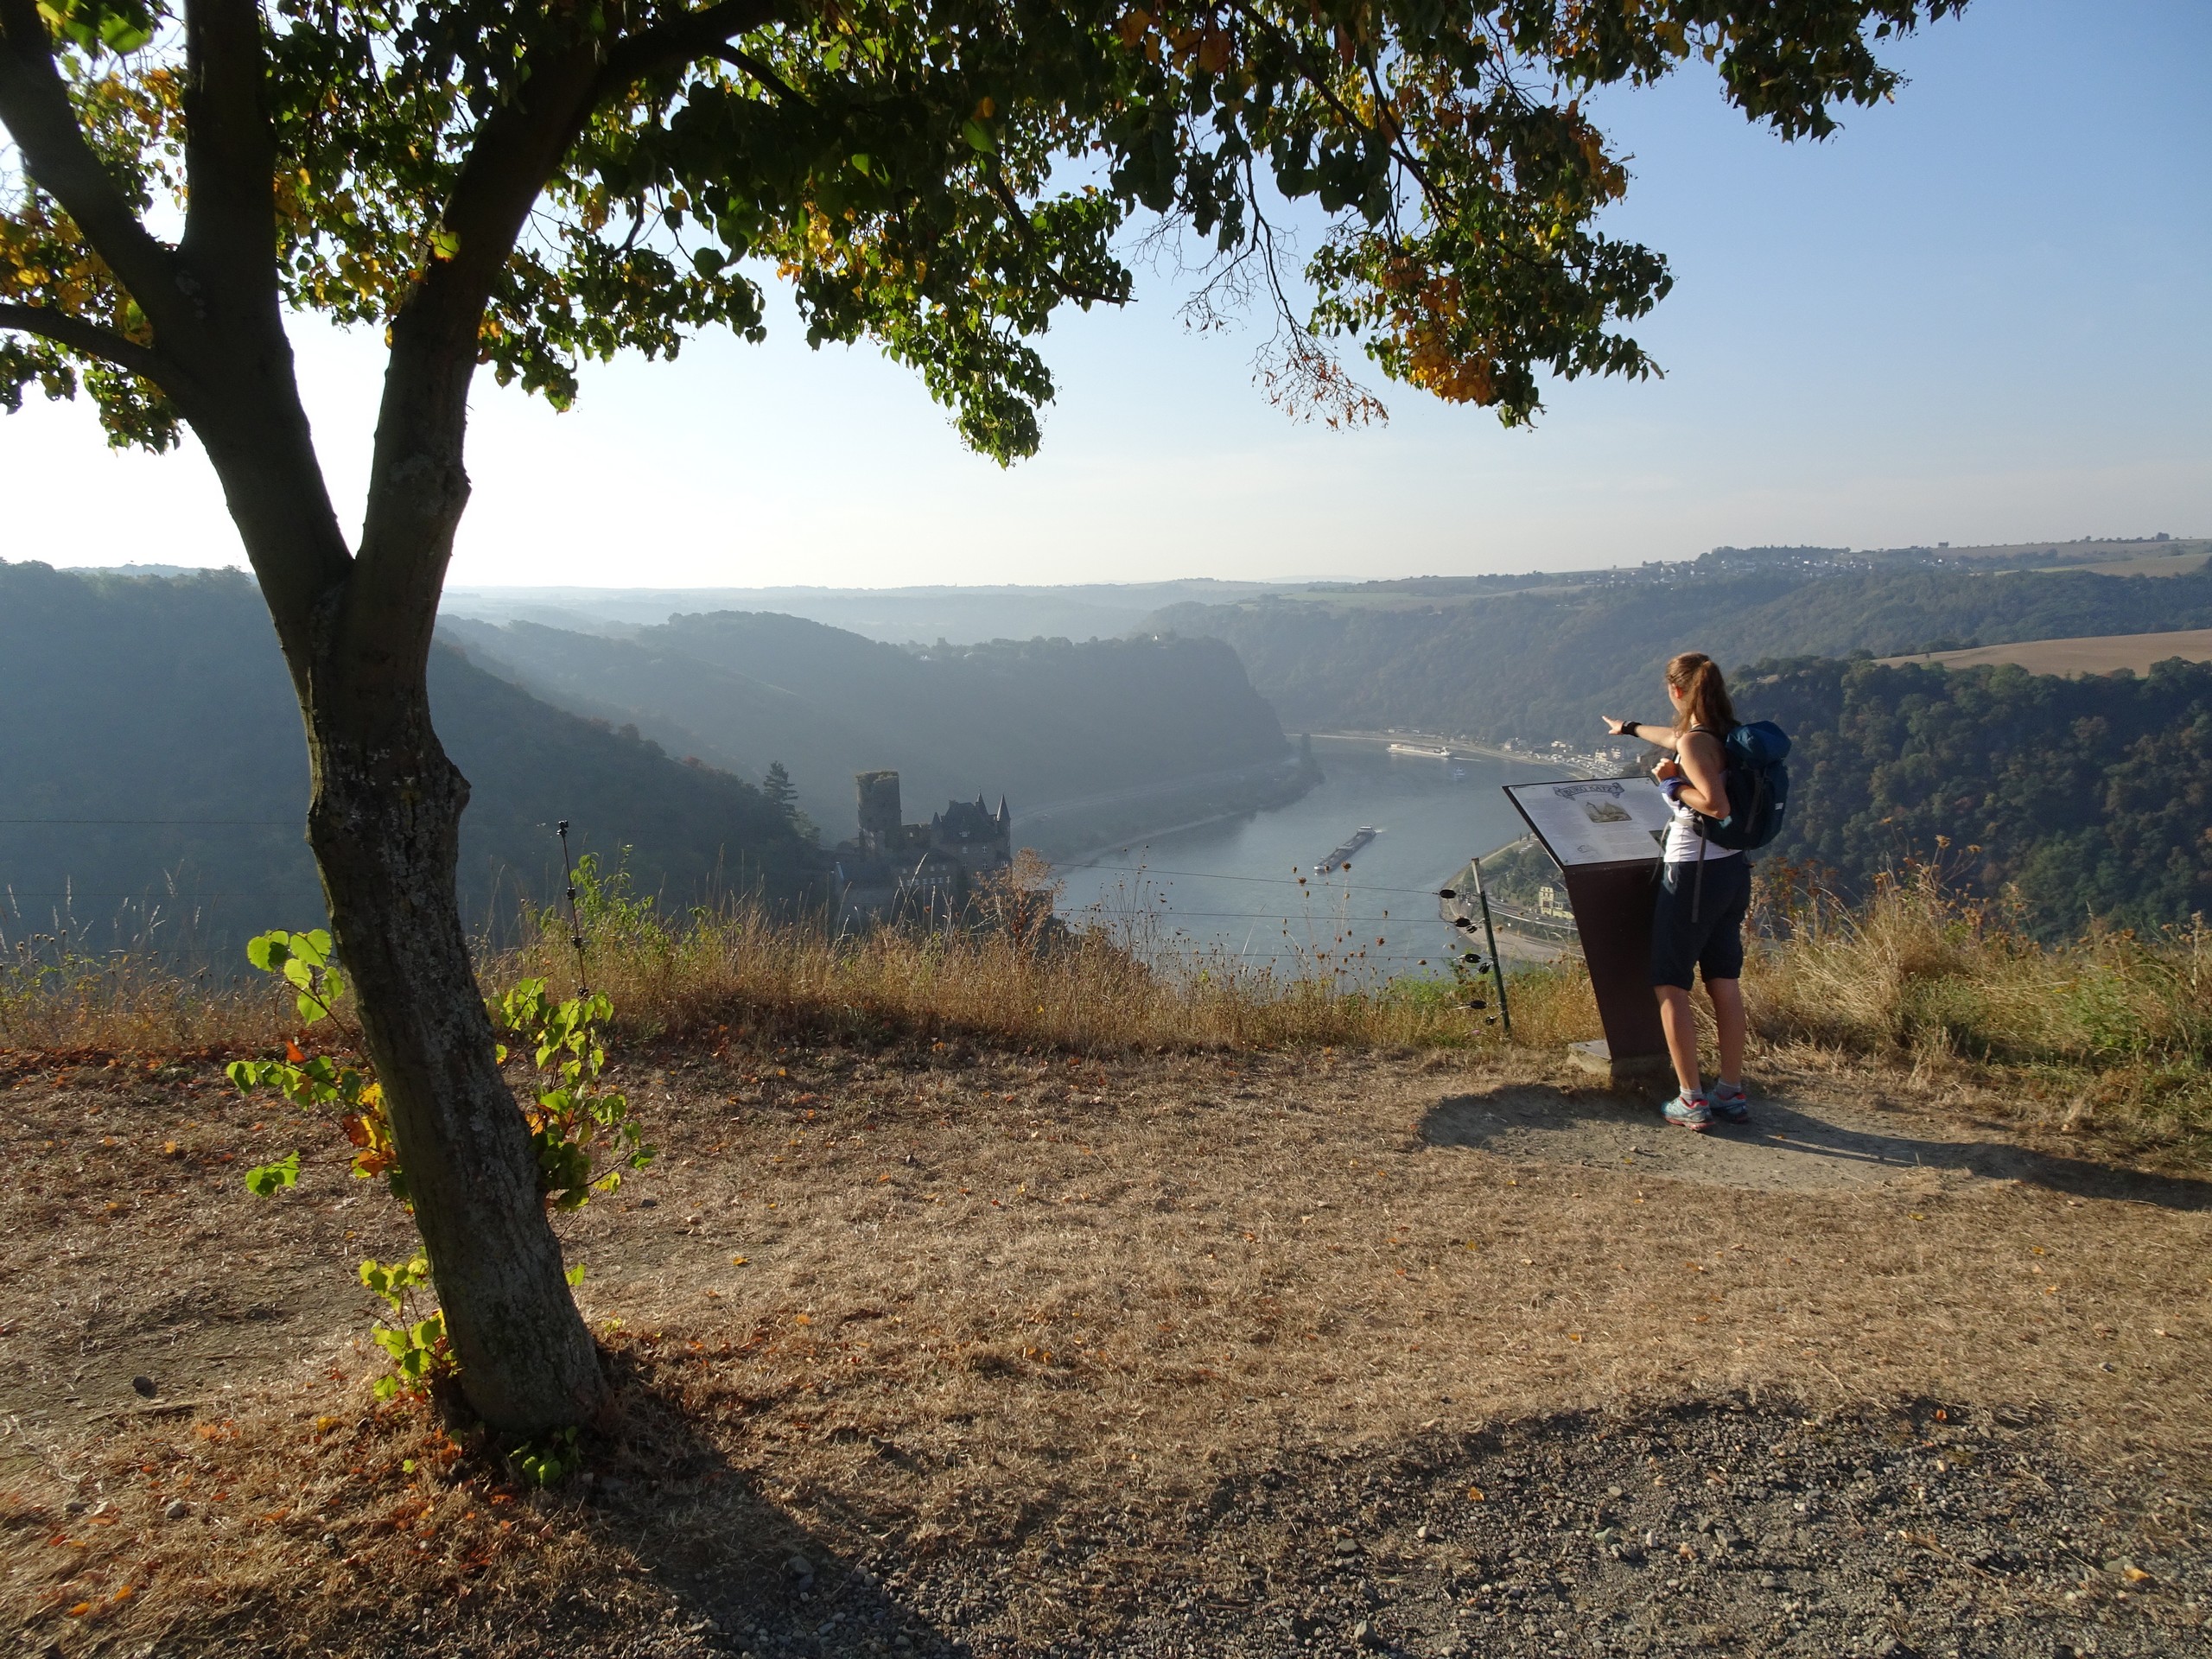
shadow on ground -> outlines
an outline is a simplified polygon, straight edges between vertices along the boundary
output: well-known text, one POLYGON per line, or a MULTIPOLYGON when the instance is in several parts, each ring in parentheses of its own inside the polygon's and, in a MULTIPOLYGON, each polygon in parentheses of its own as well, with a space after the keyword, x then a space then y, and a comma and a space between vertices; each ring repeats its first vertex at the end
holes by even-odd
POLYGON ((1424 1115, 1420 1131, 1427 1143, 1593 1167, 1632 1168, 1675 1178, 1746 1188, 1796 1192, 1851 1191, 1878 1186, 1919 1171, 1951 1172, 1984 1179, 2019 1179, 2074 1196, 2137 1201, 2183 1211, 2212 1208, 2212 1181, 2141 1173, 2087 1160, 2044 1154, 2002 1141, 1948 1139, 1940 1122, 1878 1109, 1854 1110, 1783 1096, 1757 1100, 1750 1123, 1716 1123, 1703 1135, 1668 1126, 1653 1105, 1625 1093, 1521 1085, 1444 1098, 1424 1115))
POLYGON ((665 1599, 658 1610, 662 1641, 639 1646, 619 1585, 601 1594, 580 1625, 601 1624, 611 1612, 614 1628, 568 1632, 569 1651, 679 1656, 966 1655, 969 1649, 887 1586, 879 1572, 890 1558, 871 1555, 866 1541, 877 1535, 880 1519, 832 1502, 832 1529, 848 1546, 842 1549, 789 1513, 787 1494, 764 1489, 756 1473, 738 1467, 715 1442, 704 1415, 749 1415, 748 1402, 731 1395, 709 1401, 683 1384, 681 1355, 645 1361, 626 1352, 605 1356, 618 1402, 578 1501, 583 1529, 605 1541, 609 1560, 626 1555, 639 1565, 665 1599))

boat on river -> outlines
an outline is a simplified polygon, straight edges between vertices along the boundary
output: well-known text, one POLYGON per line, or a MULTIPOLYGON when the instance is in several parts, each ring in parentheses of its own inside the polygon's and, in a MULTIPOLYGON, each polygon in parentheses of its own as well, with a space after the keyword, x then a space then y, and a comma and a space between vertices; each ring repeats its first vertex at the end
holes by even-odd
POLYGON ((1317 872, 1325 875, 1340 868, 1349 868, 1351 858, 1376 837, 1378 832, 1373 826, 1363 825, 1315 867, 1317 872))
POLYGON ((1449 760, 1451 755, 1448 747, 1442 745, 1432 745, 1393 741, 1388 747, 1388 752, 1393 754, 1433 760, 1449 760))

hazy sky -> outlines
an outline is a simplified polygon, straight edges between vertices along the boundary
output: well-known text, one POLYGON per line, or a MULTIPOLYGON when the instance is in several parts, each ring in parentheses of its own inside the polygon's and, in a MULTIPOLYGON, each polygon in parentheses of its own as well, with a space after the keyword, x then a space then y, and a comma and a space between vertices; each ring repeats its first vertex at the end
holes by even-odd
MULTIPOLYGON (((1893 52, 1912 79, 1893 105, 1853 113, 1829 143, 1784 146, 1725 107, 1709 75, 1688 71, 1657 92, 1611 99, 1599 112, 1633 156, 1634 187, 1607 226, 1669 254, 1676 289, 1636 332, 1669 371, 1664 382, 1554 385, 1535 431, 1505 433, 1491 415, 1384 385, 1391 423, 1351 435, 1290 423, 1250 385, 1251 334, 1201 340, 1181 329, 1174 283, 1148 280, 1125 311, 1072 316, 1044 343, 1061 386, 1039 457, 1006 472, 963 451, 912 375, 863 349, 810 353, 785 308, 766 346, 703 339, 672 365, 635 361, 587 370, 578 409, 563 416, 479 378, 469 460, 476 492, 459 541, 454 583, 844 585, 1455 573, 1683 557, 1719 543, 1866 545, 2212 532, 2212 7, 2201 0, 1980 0, 1968 14, 1893 52)), ((0 427, 1 556, 67 563, 240 562, 213 478, 196 448, 161 459, 110 454, 87 411, 33 397, 0 427)), ((321 450, 349 518, 357 518, 380 362, 375 340, 302 322, 295 334, 321 450)))

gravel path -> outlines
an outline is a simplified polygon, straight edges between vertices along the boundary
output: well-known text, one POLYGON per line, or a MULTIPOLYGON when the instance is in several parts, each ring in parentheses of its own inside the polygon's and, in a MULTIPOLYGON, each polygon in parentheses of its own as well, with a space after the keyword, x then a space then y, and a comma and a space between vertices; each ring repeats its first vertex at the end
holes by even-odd
POLYGON ((892 1550, 841 1565, 789 1554, 781 1580, 710 1610, 672 1598, 653 1629, 580 1624, 521 1649, 659 1659, 914 1655, 937 1659, 1150 1659, 1326 1655, 1491 1656, 1872 1656, 1882 1659, 2162 1659, 2212 1652, 2203 1494, 2171 1490, 2154 1469, 2122 1483, 2090 1477, 2053 1452, 2039 1425, 1977 1420, 1943 1408, 1805 1418, 1783 1403, 1733 1400, 1624 1419, 1575 1414, 1366 1453, 1289 1452, 1234 1473, 1179 1510, 1065 1508, 1007 1547, 902 1559, 892 1550))
MULTIPOLYGON (((1386 1454, 1291 1457, 1223 1483, 1177 1533, 1065 1516, 1055 1536, 1010 1560, 973 1554, 889 1573, 880 1609, 929 1652, 1068 1656, 1389 1654, 1431 1655, 1876 1655, 2033 1659, 2212 1653, 2206 1599, 2212 1578, 2201 1497, 2095 1481, 2051 1456, 2035 1427, 1900 1414, 1805 1420, 1782 1408, 1738 1402, 1619 1421, 1571 1416, 1386 1454), (1069 1629, 1024 1633, 1013 1610, 1042 1593, 1070 1607, 1069 1629)), ((882 1638, 827 1638, 739 1643, 761 1653, 873 1653, 882 1638)))

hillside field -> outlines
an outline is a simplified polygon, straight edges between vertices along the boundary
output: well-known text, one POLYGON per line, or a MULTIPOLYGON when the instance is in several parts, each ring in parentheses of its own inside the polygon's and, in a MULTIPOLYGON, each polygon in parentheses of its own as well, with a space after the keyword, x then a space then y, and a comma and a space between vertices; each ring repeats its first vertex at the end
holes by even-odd
POLYGON ((1879 659, 1885 667, 1911 664, 1962 668, 2002 664, 2015 664, 2032 673, 2056 675, 2105 674, 2124 670, 2144 676, 2156 662, 2176 658, 2193 662, 2212 661, 2212 628, 2150 633, 2101 635, 2028 641, 1968 649, 1911 654, 1879 659))

